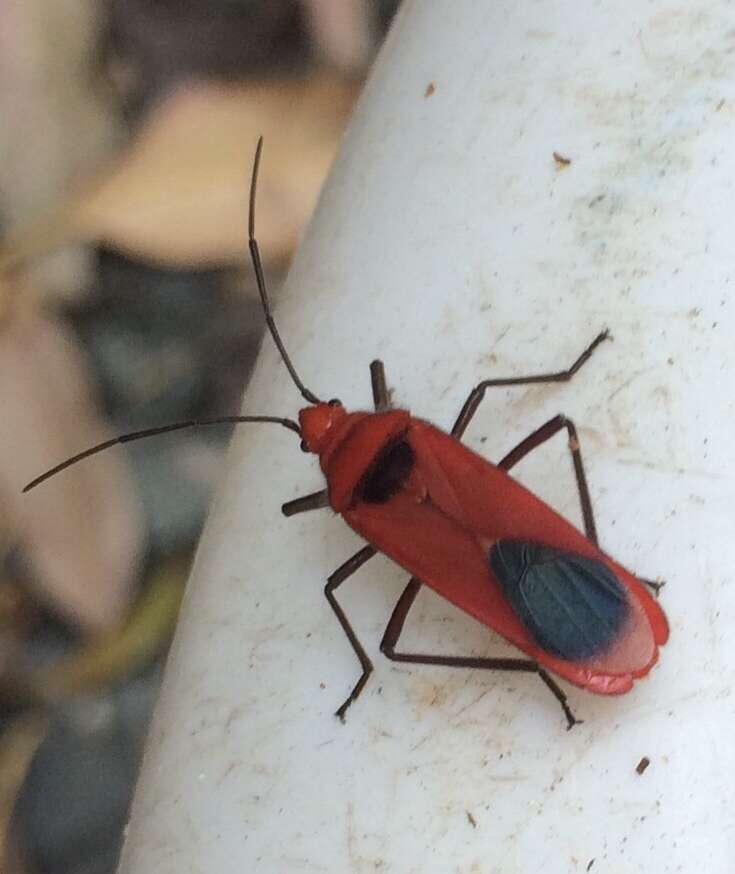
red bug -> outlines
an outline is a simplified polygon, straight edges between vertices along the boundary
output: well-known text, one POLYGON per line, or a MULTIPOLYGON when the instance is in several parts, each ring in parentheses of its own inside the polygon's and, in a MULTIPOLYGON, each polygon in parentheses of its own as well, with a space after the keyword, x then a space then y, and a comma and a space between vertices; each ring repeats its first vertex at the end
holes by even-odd
POLYGON ((250 194, 249 246, 268 327, 296 386, 309 405, 299 412, 299 421, 269 416, 237 416, 177 423, 123 435, 91 448, 49 470, 26 486, 26 491, 61 470, 112 445, 188 427, 225 422, 276 422, 302 437, 302 450, 318 454, 328 488, 284 504, 285 516, 329 506, 369 543, 331 574, 324 592, 363 669, 359 681, 336 713, 341 719, 366 684, 373 666, 335 595, 338 586, 379 551, 387 555, 412 575, 389 620, 379 648, 388 658, 401 662, 537 673, 559 701, 570 729, 577 721, 549 671, 591 692, 608 695, 624 693, 651 670, 669 633, 664 612, 646 589, 660 586, 638 578, 600 550, 575 424, 559 414, 525 438, 495 466, 459 442, 489 387, 568 381, 583 366, 609 334, 602 331, 567 370, 530 376, 485 380, 472 390, 449 434, 405 411, 390 408, 383 365, 377 360, 370 365, 375 411, 348 413, 339 401, 323 402, 303 385, 289 358, 273 320, 254 231, 255 192, 263 139, 256 149, 250 194), (396 647, 409 611, 423 584, 510 641, 529 658, 464 657, 396 652, 396 647), (584 535, 509 475, 509 469, 562 429, 567 431, 585 527, 584 535))

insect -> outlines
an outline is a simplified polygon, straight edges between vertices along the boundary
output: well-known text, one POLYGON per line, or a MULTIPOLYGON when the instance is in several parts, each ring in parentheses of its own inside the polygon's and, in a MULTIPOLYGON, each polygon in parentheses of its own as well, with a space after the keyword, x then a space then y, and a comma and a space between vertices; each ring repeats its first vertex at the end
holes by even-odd
POLYGON ((285 503, 281 509, 286 516, 331 506, 368 543, 338 568, 326 581, 325 595, 360 664, 360 678, 335 714, 341 719, 364 688, 374 667, 335 594, 341 585, 378 552, 382 552, 412 575, 393 611, 380 644, 381 652, 396 662, 536 673, 557 698, 570 728, 577 722, 564 694, 551 673, 599 695, 622 694, 651 670, 669 633, 665 614, 647 589, 661 585, 639 579, 600 550, 576 427, 571 420, 559 414, 538 428, 493 465, 460 442, 489 388, 569 381, 609 336, 606 330, 597 335, 567 370, 521 377, 485 379, 471 390, 449 434, 401 409, 391 409, 384 367, 379 360, 369 365, 375 411, 349 413, 339 400, 322 401, 302 383, 284 347, 272 314, 255 233, 255 198, 263 138, 257 144, 250 189, 249 246, 267 326, 296 387, 308 404, 295 420, 271 416, 238 416, 182 422, 123 435, 94 446, 47 471, 26 486, 27 491, 67 467, 116 444, 181 429, 223 422, 264 422, 278 424, 298 434, 303 451, 316 454, 326 478, 326 489, 285 503), (396 650, 411 607, 424 584, 524 652, 525 658, 489 658, 410 653, 396 650), (582 512, 583 534, 508 474, 517 463, 556 434, 566 430, 582 512))

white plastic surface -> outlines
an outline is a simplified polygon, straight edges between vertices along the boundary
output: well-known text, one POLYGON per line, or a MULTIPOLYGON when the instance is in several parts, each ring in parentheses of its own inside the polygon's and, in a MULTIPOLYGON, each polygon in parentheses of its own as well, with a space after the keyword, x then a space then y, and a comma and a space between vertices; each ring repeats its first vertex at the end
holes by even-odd
MULTIPOLYGON (((358 665, 321 592, 327 575, 362 544, 328 509, 284 519, 279 504, 323 485, 315 458, 301 454, 293 434, 268 426, 241 427, 198 555, 148 748, 122 864, 124 874, 179 872, 499 872, 731 872, 734 844, 735 704, 732 697, 735 576, 733 569, 735 320, 732 296, 735 157, 735 16, 725 2, 438 2, 406 2, 380 56, 277 309, 277 319, 298 370, 312 390, 354 408, 370 408, 369 361, 383 358, 396 403, 447 428, 478 379, 565 368, 603 325, 615 335, 570 384, 491 392, 468 432, 467 443, 493 460, 558 411, 578 424, 603 547, 642 576, 668 579, 662 598, 673 632, 657 667, 625 697, 605 699, 568 687, 572 706, 584 724, 567 733, 559 707, 536 677, 392 664, 378 653, 379 638, 407 575, 377 556, 338 592, 375 664, 375 674, 343 726, 332 715, 359 675, 358 665), (644 755, 652 762, 641 776, 635 767, 644 755)), ((406 650, 488 653, 509 652, 480 626, 424 592, 406 630, 406 650)), ((574 521, 580 517, 568 453, 561 436, 518 467, 518 477, 574 521)), ((300 400, 268 340, 243 407, 248 413, 294 414, 300 400)))

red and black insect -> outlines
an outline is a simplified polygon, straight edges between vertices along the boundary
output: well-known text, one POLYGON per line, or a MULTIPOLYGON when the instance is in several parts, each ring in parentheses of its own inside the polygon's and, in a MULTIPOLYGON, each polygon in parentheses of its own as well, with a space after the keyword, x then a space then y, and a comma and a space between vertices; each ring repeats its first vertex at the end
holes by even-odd
POLYGON ((570 381, 609 334, 602 331, 566 370, 529 376, 483 380, 471 391, 449 433, 390 405, 383 364, 375 360, 370 367, 375 412, 348 413, 338 400, 323 402, 303 385, 285 349, 273 319, 254 231, 255 196, 262 139, 256 150, 250 194, 249 245, 267 325, 297 388, 309 405, 299 412, 299 421, 269 416, 238 416, 178 423, 124 435, 95 446, 51 469, 25 487, 27 491, 66 467, 116 444, 189 427, 226 422, 273 422, 299 434, 303 451, 317 454, 328 485, 325 489, 282 505, 285 516, 329 506, 368 542, 329 577, 324 592, 363 669, 352 692, 336 712, 340 719, 364 687, 374 668, 335 595, 340 585, 379 551, 387 555, 412 575, 393 612, 380 644, 382 653, 397 662, 537 673, 559 701, 570 728, 577 722, 550 672, 592 692, 607 695, 624 693, 651 670, 669 633, 664 612, 646 589, 659 585, 636 577, 600 550, 576 428, 568 418, 558 414, 527 437, 494 465, 459 442, 489 388, 570 381), (396 648, 408 613, 423 584, 507 639, 528 658, 483 658, 397 652, 396 648), (585 531, 584 535, 510 476, 509 471, 525 456, 564 429, 568 435, 585 531))

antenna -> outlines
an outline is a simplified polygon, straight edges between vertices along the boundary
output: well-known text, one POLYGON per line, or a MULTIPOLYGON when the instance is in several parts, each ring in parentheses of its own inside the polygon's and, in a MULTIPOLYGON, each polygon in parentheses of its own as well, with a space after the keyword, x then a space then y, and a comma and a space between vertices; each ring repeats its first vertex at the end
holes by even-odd
POLYGON ((69 467, 106 450, 116 445, 184 429, 220 424, 257 423, 277 423, 301 436, 299 425, 295 421, 285 418, 265 416, 227 416, 218 418, 191 420, 132 432, 115 437, 91 447, 69 458, 44 472, 26 485, 23 489, 23 493, 27 492, 69 467))
MULTIPOLYGON (((221 424, 258 423, 273 423, 281 425, 301 436, 299 424, 291 419, 269 416, 227 416, 223 417, 189 420, 127 433, 97 444, 69 458, 44 472, 26 485, 23 489, 24 494, 64 470, 88 458, 104 451, 116 445, 185 429, 221 424)), ((292 379, 306 401, 312 404, 320 404, 320 400, 304 386, 297 374, 283 344, 274 321, 267 292, 258 245, 254 234, 255 216, 255 200, 258 172, 263 142, 260 136, 257 145, 253 168, 250 192, 249 215, 249 247, 267 325, 292 379)))
POLYGON ((251 181, 249 211, 249 247, 265 318, 267 326, 294 383, 305 400, 312 404, 317 404, 321 403, 320 399, 315 395, 303 384, 294 367, 278 332, 272 313, 268 295, 257 241, 255 237, 255 205, 257 180, 264 137, 260 136, 258 140, 254 161, 251 181))

